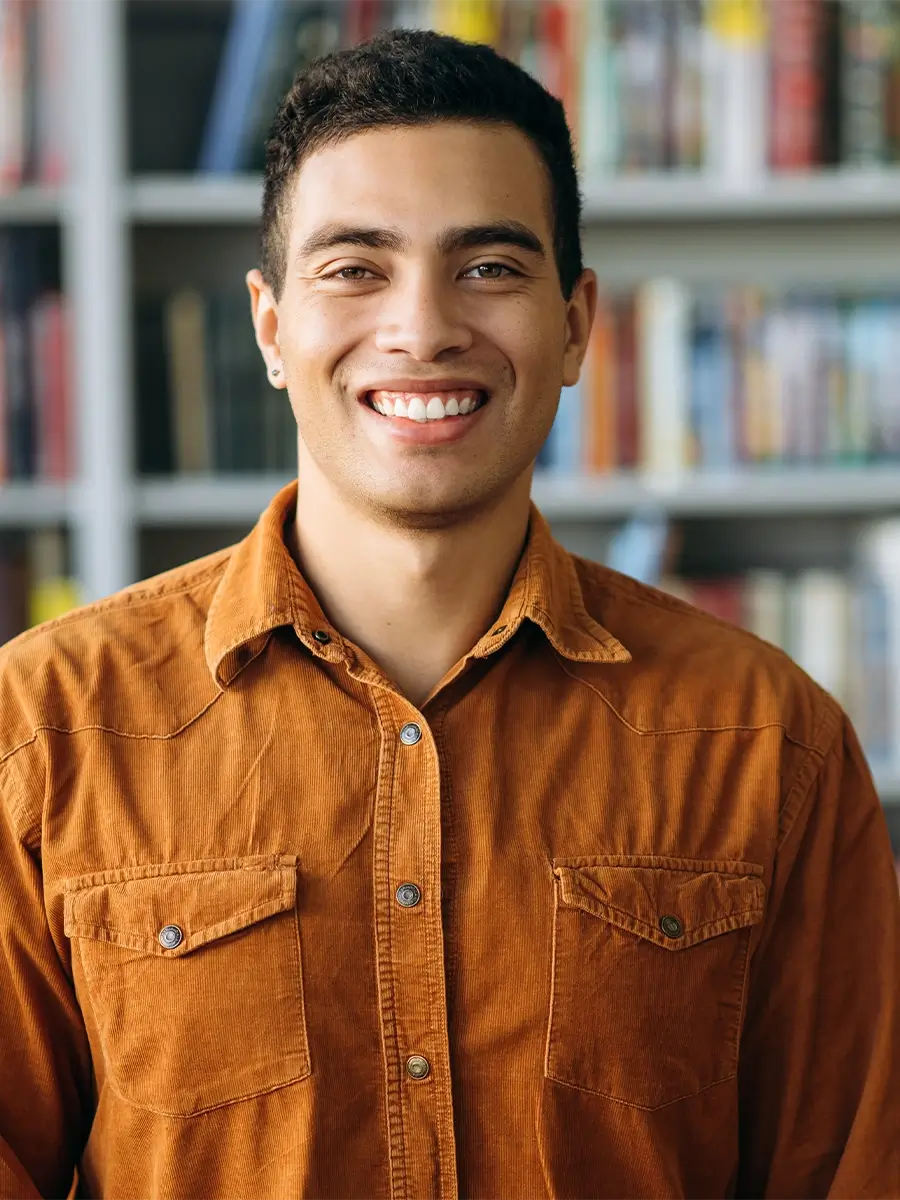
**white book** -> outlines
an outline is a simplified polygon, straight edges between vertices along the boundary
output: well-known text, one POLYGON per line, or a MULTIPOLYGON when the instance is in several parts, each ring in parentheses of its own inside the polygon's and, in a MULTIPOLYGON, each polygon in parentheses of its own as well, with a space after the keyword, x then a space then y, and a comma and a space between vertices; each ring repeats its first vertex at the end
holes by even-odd
POLYGON ((744 580, 743 603, 743 621, 745 628, 764 640, 782 649, 786 649, 787 634, 788 581, 783 572, 762 568, 748 571, 744 580))
POLYGON ((688 439, 690 412, 690 335, 691 305, 688 287, 675 279, 660 278, 642 283, 637 294, 638 368, 638 395, 641 468, 649 475, 664 479, 678 477, 689 466, 688 439))
POLYGON ((768 56, 763 0, 708 0, 706 25, 704 31, 704 112, 707 137, 707 168, 725 188, 737 190, 752 188, 763 180, 767 171, 768 149, 768 56))
POLYGON ((584 41, 580 88, 579 137, 578 155, 582 178, 589 181, 605 176, 615 169, 618 158, 618 124, 617 120, 615 66, 610 40, 609 4, 595 1, 583 6, 580 12, 584 41))
POLYGON ((814 569, 801 572, 792 582, 789 592, 789 629, 788 650, 795 662, 822 687, 843 705, 847 702, 849 676, 851 589, 846 576, 836 570, 814 569))
POLYGON ((887 601, 884 656, 887 668, 888 715, 886 741, 891 748, 890 755, 896 763, 900 763, 900 518, 887 518, 873 523, 864 529, 858 538, 855 550, 857 561, 862 572, 874 580, 883 591, 887 601))

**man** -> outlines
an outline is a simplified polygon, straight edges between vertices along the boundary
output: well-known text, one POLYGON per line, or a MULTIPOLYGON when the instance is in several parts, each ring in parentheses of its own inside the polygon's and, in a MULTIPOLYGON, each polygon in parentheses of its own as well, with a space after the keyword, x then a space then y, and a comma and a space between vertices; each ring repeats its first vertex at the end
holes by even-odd
POLYGON ((491 51, 425 32, 397 32, 315 64, 293 86, 272 129, 265 188, 261 269, 247 275, 256 334, 271 382, 285 389, 298 423, 299 480, 278 495, 245 541, 19 637, 2 654, 0 957, 2 1196, 63 1195, 76 1165, 85 1197, 884 1197, 900 1195, 900 908, 885 820, 853 732, 839 707, 776 650, 675 600, 564 552, 528 500, 532 469, 564 386, 578 380, 596 304, 596 275, 581 264, 577 182, 562 108, 536 82, 491 51))

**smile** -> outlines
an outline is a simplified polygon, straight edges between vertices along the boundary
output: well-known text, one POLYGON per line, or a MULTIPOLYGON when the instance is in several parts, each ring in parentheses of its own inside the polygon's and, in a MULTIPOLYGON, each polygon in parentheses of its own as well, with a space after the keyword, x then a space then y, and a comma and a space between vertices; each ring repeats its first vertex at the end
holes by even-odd
POLYGON ((408 392, 377 390, 366 393, 365 404, 384 417, 397 418, 423 423, 467 416, 477 411, 487 403, 487 393, 480 390, 459 390, 440 393, 432 392, 408 392))

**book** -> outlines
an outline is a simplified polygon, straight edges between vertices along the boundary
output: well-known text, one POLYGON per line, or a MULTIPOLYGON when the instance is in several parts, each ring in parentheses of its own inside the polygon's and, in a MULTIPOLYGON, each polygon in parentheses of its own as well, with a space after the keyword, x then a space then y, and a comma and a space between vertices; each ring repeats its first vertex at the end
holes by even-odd
POLYGON ((227 38, 222 54, 199 154, 197 168, 201 173, 231 173, 241 168, 244 148, 251 134, 250 123, 260 76, 280 14, 282 0, 234 0, 227 38))
POLYGON ((708 0, 706 11, 704 67, 704 107, 707 147, 706 166, 728 187, 743 188, 756 186, 765 175, 768 155, 768 75, 767 10, 761 0, 708 0))
POLYGON ((0 0, 0 192, 14 190, 24 181, 26 148, 26 77, 27 62, 26 39, 26 7, 22 0, 0 0))
POLYGON ((771 26, 771 61, 770 166, 777 171, 809 171, 821 161, 822 151, 821 122, 823 114, 823 43, 825 3, 821 0, 779 0, 769 7, 771 26))
POLYGON ((637 290, 638 388, 640 466, 656 476, 679 475, 688 465, 687 447, 690 379, 689 368, 689 298, 686 286, 677 280, 660 278, 646 281, 637 290))
POLYGON ((206 309, 204 297, 195 288, 183 288, 170 295, 165 302, 164 314, 172 428, 174 432, 173 454, 176 470, 181 474, 208 473, 212 466, 209 432, 211 401, 207 364, 206 309))
POLYGON ((886 104, 891 58, 891 31, 889 0, 844 0, 842 7, 842 104, 841 121, 843 162, 862 167, 883 164, 888 159, 886 104))

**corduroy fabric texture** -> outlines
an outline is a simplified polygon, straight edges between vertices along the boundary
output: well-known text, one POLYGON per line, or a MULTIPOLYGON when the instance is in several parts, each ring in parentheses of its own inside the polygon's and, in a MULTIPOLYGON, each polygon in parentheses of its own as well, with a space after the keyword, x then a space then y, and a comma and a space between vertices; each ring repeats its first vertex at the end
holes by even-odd
POLYGON ((324 616, 284 544, 297 484, 282 490, 243 542, 21 635, 0 653, 0 1197, 66 1196, 76 1168, 79 1197, 281 1198, 900 1197, 900 904, 886 822, 855 736, 840 708, 777 650, 676 600, 565 552, 533 509, 526 549, 501 616, 418 710, 324 616))

